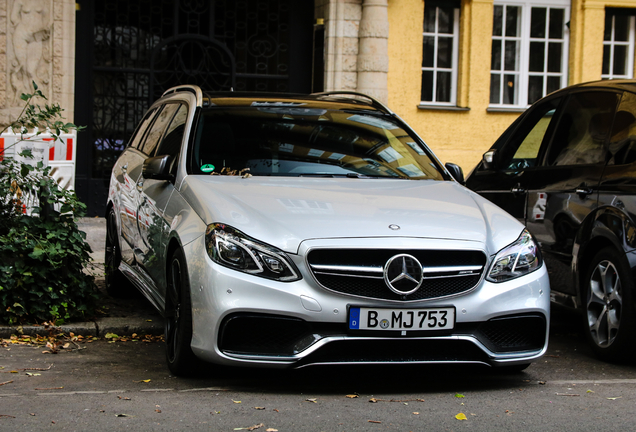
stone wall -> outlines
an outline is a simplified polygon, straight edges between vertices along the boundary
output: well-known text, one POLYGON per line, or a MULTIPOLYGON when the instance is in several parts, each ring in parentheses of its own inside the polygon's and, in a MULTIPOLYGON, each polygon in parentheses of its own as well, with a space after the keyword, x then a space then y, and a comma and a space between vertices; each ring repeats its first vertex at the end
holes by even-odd
POLYGON ((387 0, 315 0, 315 19, 324 19, 325 31, 325 77, 324 82, 326 91, 339 90, 360 91, 377 98, 383 102, 387 102, 388 44, 388 25, 387 0))
POLYGON ((65 117, 69 120, 73 119, 75 39, 75 0, 0 0, 0 70, 5 71, 5 79, 0 81, 0 125, 5 126, 17 118, 23 106, 20 96, 23 93, 32 93, 33 89, 31 82, 35 81, 50 103, 58 103, 65 111, 65 117))

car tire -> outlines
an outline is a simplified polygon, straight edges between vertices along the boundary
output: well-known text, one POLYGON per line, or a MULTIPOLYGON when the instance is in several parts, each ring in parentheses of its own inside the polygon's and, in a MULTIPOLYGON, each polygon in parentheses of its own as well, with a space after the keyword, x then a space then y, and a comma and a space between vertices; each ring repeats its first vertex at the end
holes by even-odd
POLYGON ((111 296, 118 298, 124 298, 131 297, 134 293, 134 289, 127 279, 119 269, 119 265, 121 261, 121 255, 116 216, 114 209, 112 207, 107 214, 106 225, 105 254, 104 258, 106 292, 111 296))
POLYGON ((192 332, 192 311, 188 276, 185 258, 181 249, 177 249, 172 255, 168 263, 165 314, 165 330, 166 358, 169 369, 175 375, 187 376, 193 374, 198 362, 191 348, 192 332))
POLYGON ((586 336, 594 353, 601 359, 607 361, 618 361, 632 358, 628 355, 634 352, 634 346, 632 339, 636 334, 636 322, 632 299, 634 284, 630 276, 629 266, 625 257, 610 246, 599 251, 593 258, 590 266, 583 279, 584 328, 586 336))

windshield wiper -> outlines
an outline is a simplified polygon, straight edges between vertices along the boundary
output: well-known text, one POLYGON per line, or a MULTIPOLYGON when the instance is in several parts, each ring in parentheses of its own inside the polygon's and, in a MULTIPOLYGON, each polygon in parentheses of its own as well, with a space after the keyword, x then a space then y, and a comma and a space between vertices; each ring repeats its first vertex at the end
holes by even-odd
POLYGON ((372 178, 380 178, 377 176, 373 176, 357 173, 351 172, 346 174, 332 173, 305 173, 299 174, 299 177, 317 177, 334 178, 338 177, 355 178, 361 179, 372 178))

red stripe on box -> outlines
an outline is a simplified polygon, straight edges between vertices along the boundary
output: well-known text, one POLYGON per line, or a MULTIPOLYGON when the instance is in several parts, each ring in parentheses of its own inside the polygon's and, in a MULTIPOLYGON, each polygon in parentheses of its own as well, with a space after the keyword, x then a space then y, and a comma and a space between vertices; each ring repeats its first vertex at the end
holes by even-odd
POLYGON ((67 146, 66 159, 67 161, 71 161, 72 160, 73 152, 73 140, 72 138, 68 138, 67 141, 67 146))
POLYGON ((4 138, 0 138, 0 161, 3 161, 4 153, 4 138))

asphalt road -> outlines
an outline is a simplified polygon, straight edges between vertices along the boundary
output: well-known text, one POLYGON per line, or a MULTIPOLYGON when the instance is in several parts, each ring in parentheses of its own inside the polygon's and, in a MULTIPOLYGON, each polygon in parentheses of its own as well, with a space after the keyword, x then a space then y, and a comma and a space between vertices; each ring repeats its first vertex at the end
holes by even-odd
POLYGON ((128 430, 200 430, 223 431, 244 430, 267 431, 438 431, 571 430, 634 430, 633 412, 636 402, 636 365, 608 365, 595 359, 574 327, 567 323, 574 317, 555 316, 549 352, 523 373, 503 374, 480 368, 394 367, 324 367, 293 371, 208 368, 190 379, 172 377, 165 366, 163 343, 97 341, 82 346, 82 350, 57 354, 43 354, 44 349, 17 345, 0 349, 0 383, 12 382, 0 385, 0 431, 57 430, 97 431, 128 430), (459 414, 465 415, 466 420, 456 419, 459 414))

